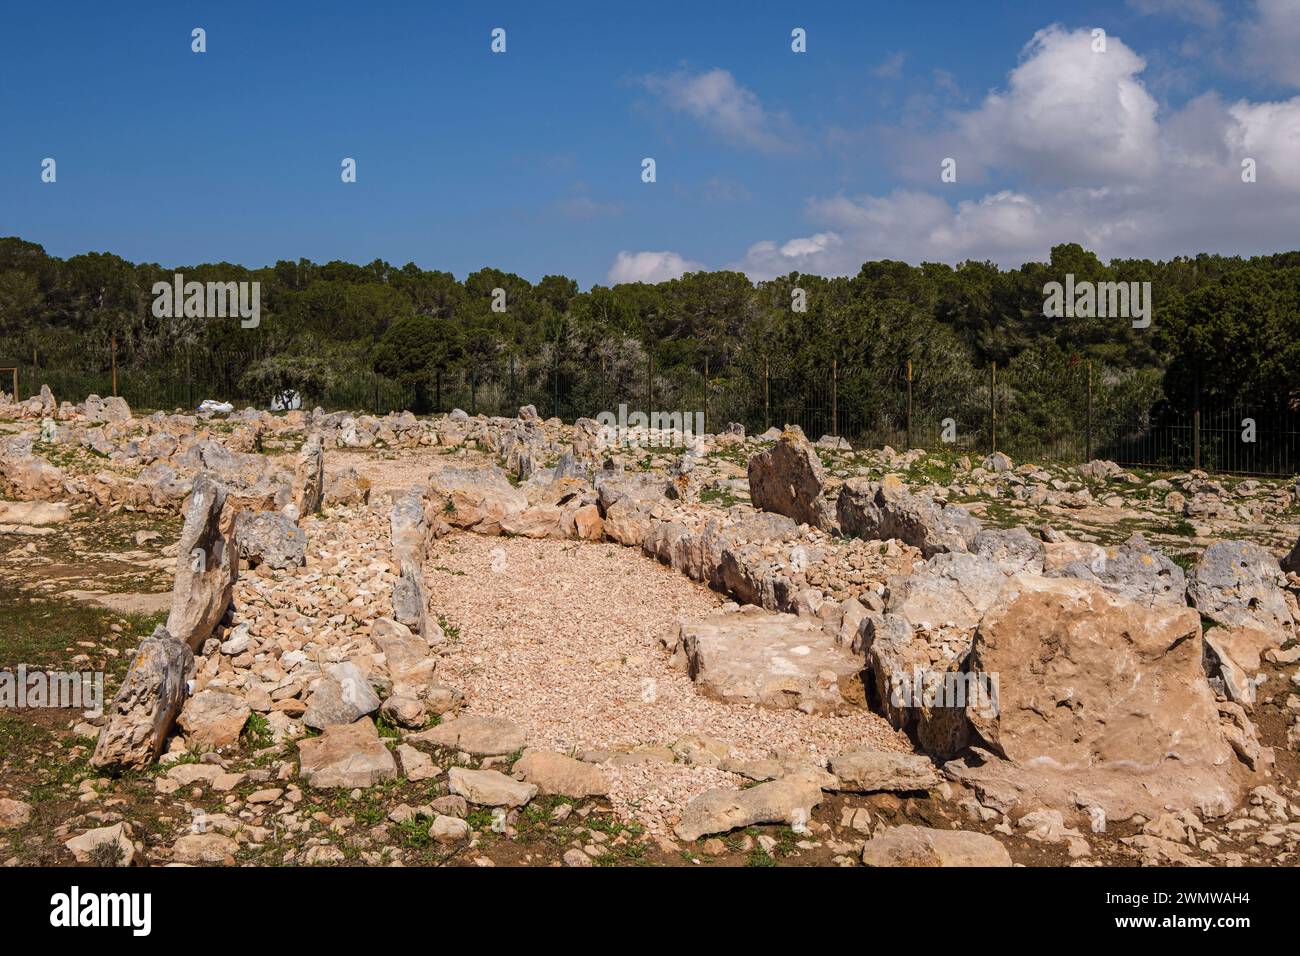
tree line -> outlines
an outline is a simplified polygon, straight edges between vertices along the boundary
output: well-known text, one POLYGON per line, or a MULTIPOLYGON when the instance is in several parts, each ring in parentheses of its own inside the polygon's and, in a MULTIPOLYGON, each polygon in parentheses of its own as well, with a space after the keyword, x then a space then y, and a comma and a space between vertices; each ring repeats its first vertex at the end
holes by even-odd
POLYGON ((343 377, 374 374, 407 388, 416 411, 434 408, 445 382, 504 382, 519 390, 564 390, 569 408, 643 392, 642 382, 694 379, 721 390, 761 368, 792 388, 825 382, 832 363, 848 384, 845 400, 870 408, 872 382, 895 382, 911 360, 916 402, 974 393, 994 362, 1016 383, 1024 414, 1046 414, 1061 401, 1059 381, 1084 365, 1110 390, 1140 404, 1212 401, 1282 409, 1300 404, 1300 251, 1248 258, 1205 254, 1164 260, 1103 260, 1075 243, 1055 246, 1048 260, 1005 270, 990 262, 936 263, 866 262, 855 276, 829 278, 796 273, 756 284, 737 271, 698 272, 655 284, 596 285, 585 291, 565 275, 548 275, 536 283, 492 267, 464 277, 407 264, 285 261, 258 270, 224 262, 164 267, 101 253, 53 258, 40 245, 13 237, 0 239, 0 364, 103 374, 114 359, 122 376, 164 368, 178 356, 243 355, 237 378, 248 391, 301 390, 309 400, 343 377), (1069 274, 1078 282, 1151 282, 1154 322, 1143 330, 1119 318, 1044 318, 1044 286, 1069 274), (243 328, 238 318, 157 317, 151 307, 155 282, 171 282, 176 271, 196 282, 260 282, 262 318, 257 328, 243 328))

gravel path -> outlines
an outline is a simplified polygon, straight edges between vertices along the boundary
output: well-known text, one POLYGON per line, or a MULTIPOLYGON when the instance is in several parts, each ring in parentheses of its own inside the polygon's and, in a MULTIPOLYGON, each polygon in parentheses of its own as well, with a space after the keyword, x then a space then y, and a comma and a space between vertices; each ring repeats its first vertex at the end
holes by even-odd
MULTIPOLYGON (((636 551, 614 544, 493 538, 459 533, 437 542, 426 569, 434 608, 460 630, 459 641, 439 667, 439 680, 466 691, 467 712, 509 718, 527 729, 532 745, 567 751, 649 744, 668 745, 690 733, 727 740, 740 758, 761 758, 787 752, 816 760, 861 747, 911 752, 910 744, 880 717, 865 711, 835 718, 725 704, 699 696, 685 673, 672 668, 657 641, 684 620, 700 619, 717 609, 723 598, 636 551)), ((734 774, 676 764, 653 764, 612 770, 614 804, 658 832, 665 832, 685 802, 702 790, 744 782, 734 774)))

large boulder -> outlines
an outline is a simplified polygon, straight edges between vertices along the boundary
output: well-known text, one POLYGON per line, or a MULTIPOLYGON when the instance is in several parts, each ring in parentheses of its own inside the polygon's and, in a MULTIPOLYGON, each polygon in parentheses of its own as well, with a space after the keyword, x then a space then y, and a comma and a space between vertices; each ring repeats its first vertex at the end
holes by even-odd
POLYGON ((230 604, 239 565, 234 512, 224 509, 227 495, 226 488, 205 472, 196 477, 185 511, 185 519, 180 538, 171 609, 166 626, 169 633, 197 652, 210 635, 230 604))
POLYGON ((1188 596, 1192 605, 1204 616, 1224 626, 1256 625, 1274 634, 1279 645, 1292 631, 1292 616, 1283 590, 1286 580, 1278 561, 1267 549, 1250 542, 1238 541, 1216 541, 1204 550, 1192 571, 1188 587, 1188 596))
POLYGON ((1186 605, 1186 577, 1182 568, 1160 551, 1151 547, 1140 533, 1135 533, 1118 548, 1100 549, 1084 558, 1070 561, 1051 573, 1091 581, 1126 599, 1149 605, 1160 603, 1178 606, 1186 605))
POLYGON ((917 571, 893 576, 888 580, 887 611, 903 615, 916 626, 947 626, 962 629, 973 628, 996 602, 1010 575, 1002 566, 987 558, 965 553, 943 553, 935 556, 917 571))
POLYGON ((966 706, 966 717, 984 747, 1002 759, 959 772, 959 777, 996 795, 997 802, 1028 810, 1046 807, 1076 812, 1080 807, 1097 807, 1110 819, 1125 819, 1136 813, 1151 815, 1166 808, 1193 809, 1204 814, 1221 815, 1237 803, 1241 793, 1243 770, 1220 723, 1220 711, 1203 672, 1200 616, 1192 608, 1130 602, 1084 580, 1022 576, 1016 577, 980 624, 963 668, 971 673, 998 675, 996 707, 966 706))
POLYGON ((240 511, 237 516, 235 526, 235 537, 239 547, 240 555, 252 568, 263 564, 271 568, 282 569, 305 566, 306 558, 307 535, 283 512, 255 512, 240 511))
POLYGON ((894 475, 888 475, 878 483, 860 478, 850 478, 841 487, 837 503, 838 523, 845 534, 876 540, 897 539, 919 549, 926 558, 942 552, 968 552, 981 528, 979 523, 967 510, 956 505, 939 506, 929 495, 915 495, 909 492, 903 482, 894 475))
POLYGON ((48 500, 60 496, 65 476, 62 471, 32 451, 32 439, 28 436, 19 436, 0 440, 0 495, 21 500, 48 500))
POLYGON ((189 645, 175 639, 161 625, 140 645, 120 690, 106 710, 106 719, 90 763, 96 767, 141 768, 152 762, 162 750, 185 700, 188 681, 193 678, 195 669, 194 657, 189 645))
POLYGON ((803 433, 788 427, 773 446, 749 459, 749 498, 760 511, 772 511, 824 531, 834 526, 835 518, 830 505, 821 495, 826 483, 826 475, 816 451, 803 433))
POLYGON ((431 476, 428 495, 442 521, 454 527, 491 535, 500 533, 502 518, 523 512, 529 505, 526 492, 513 486, 502 470, 495 466, 473 468, 447 468, 431 476))
POLYGON ((772 709, 799 709, 808 713, 836 712, 852 704, 862 705, 865 701, 861 680, 862 660, 840 645, 817 619, 785 614, 753 612, 716 614, 702 622, 681 625, 677 645, 678 663, 684 663, 701 694, 729 703, 754 705, 772 709))

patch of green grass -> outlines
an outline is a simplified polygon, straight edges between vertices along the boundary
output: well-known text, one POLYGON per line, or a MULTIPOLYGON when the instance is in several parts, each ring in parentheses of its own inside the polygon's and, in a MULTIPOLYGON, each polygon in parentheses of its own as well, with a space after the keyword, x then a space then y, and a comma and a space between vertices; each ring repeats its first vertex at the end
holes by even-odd
POLYGON ((746 859, 746 867, 775 867, 777 864, 776 860, 771 856, 760 846, 755 846, 746 859))
POLYGON ((700 492, 699 499, 701 503, 716 503, 725 508, 729 508, 737 503, 737 499, 729 490, 713 488, 709 488, 700 492))
POLYGON ((459 640, 461 636, 461 629, 444 615, 438 613, 437 621, 447 639, 453 641, 459 640))
POLYGON ((274 744, 269 723, 265 714, 252 712, 249 717, 243 729, 243 734, 250 749, 260 750, 270 747, 274 744))

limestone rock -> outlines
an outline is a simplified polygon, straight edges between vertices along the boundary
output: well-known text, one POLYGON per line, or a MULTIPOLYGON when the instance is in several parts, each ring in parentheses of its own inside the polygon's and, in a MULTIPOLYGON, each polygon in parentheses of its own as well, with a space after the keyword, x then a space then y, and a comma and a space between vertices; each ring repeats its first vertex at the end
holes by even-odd
POLYGON ((189 647, 171 636, 161 625, 151 637, 142 642, 119 691, 106 710, 106 720, 90 763, 97 767, 141 768, 153 761, 160 753, 182 707, 187 691, 187 683, 194 675, 194 657, 189 647))
POLYGON ((880 751, 862 750, 831 757, 830 770, 839 781, 838 790, 863 793, 923 791, 939 785, 943 778, 930 760, 924 756, 880 751))
POLYGON ((845 534, 876 540, 897 539, 920 549, 925 558, 944 552, 968 552, 981 526, 965 509, 955 505, 939 506, 929 495, 912 495, 897 476, 887 475, 881 482, 873 482, 860 478, 850 478, 841 487, 837 503, 839 523, 845 534))
POLYGON ((743 790, 719 788, 706 791, 688 804, 673 832, 683 841, 692 842, 707 834, 722 833, 759 823, 783 823, 798 827, 805 827, 811 818, 812 809, 822 801, 821 788, 804 778, 793 776, 768 782, 743 790))
POLYGON ((307 726, 316 729, 351 723, 379 709, 380 701, 365 676, 354 663, 348 661, 329 666, 324 678, 317 683, 307 701, 307 709, 301 721, 307 726))
POLYGON ((942 830, 903 825, 891 828, 867 842, 863 847, 862 860, 865 865, 875 867, 1009 867, 1013 864, 1007 850, 993 837, 975 832, 958 830, 942 830))
POLYGON ((1291 634, 1292 617, 1283 592, 1285 580, 1278 561, 1270 552, 1256 544, 1244 541, 1214 541, 1201 555, 1191 575, 1188 592, 1191 603, 1204 616, 1229 627, 1253 623, 1275 634, 1280 645, 1285 635, 1291 634))
POLYGON ((369 719, 363 719, 351 724, 328 726, 319 737, 305 739, 299 742, 300 774, 309 785, 319 788, 363 788, 397 777, 397 768, 392 754, 380 740, 374 725, 369 719))
POLYGON ((238 575, 238 553, 234 529, 234 513, 223 510, 227 495, 226 487, 205 472, 196 477, 185 511, 186 516, 180 539, 171 610, 166 625, 169 633, 195 651, 202 647, 230 604, 234 583, 238 575))
POLYGON ((538 792, 537 786, 517 781, 496 770, 473 770, 460 767, 452 767, 449 772, 449 788, 451 793, 463 797, 471 804, 496 807, 518 807, 527 804, 538 792))
POLYGON ((218 690, 206 689, 187 700, 177 722, 184 732, 189 749, 200 752, 216 751, 235 746, 238 742, 240 734, 251 713, 242 697, 218 690))
POLYGON ((512 771, 515 776, 527 783, 536 785, 540 793, 580 798, 606 795, 609 791, 609 782, 605 775, 598 767, 559 753, 540 751, 530 751, 514 764, 512 771))
POLYGON ((236 518, 235 533, 240 555, 253 567, 263 564, 275 569, 286 569, 292 567, 302 567, 306 562, 307 535, 289 517, 280 512, 266 511, 257 513, 241 511, 236 518))
POLYGON ((716 614, 702 622, 681 625, 678 651, 698 689, 706 695, 729 703, 756 705, 774 709, 798 708, 807 712, 834 712, 852 704, 865 703, 861 680, 862 661, 843 647, 816 620, 788 614, 751 613, 716 614))
POLYGON ((830 529, 835 521, 828 502, 821 498, 825 480, 824 470, 814 448, 800 432, 788 428, 771 448, 752 457, 748 465, 750 495, 755 508, 785 515, 796 521, 824 530, 830 529))
POLYGON ((414 735, 409 735, 407 739, 431 744, 451 750, 463 751, 476 756, 492 756, 515 753, 526 746, 526 734, 518 725, 506 719, 487 716, 468 715, 443 723, 414 735))

